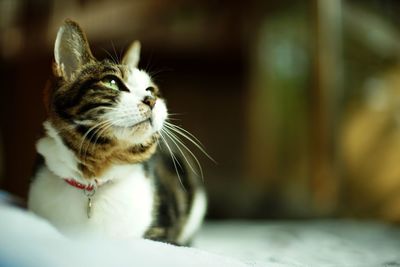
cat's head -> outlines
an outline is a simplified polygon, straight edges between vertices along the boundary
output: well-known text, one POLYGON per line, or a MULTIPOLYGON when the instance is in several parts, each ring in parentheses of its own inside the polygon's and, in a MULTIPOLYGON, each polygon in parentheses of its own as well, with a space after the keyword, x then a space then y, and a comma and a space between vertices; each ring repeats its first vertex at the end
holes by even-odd
POLYGON ((128 149, 141 151, 152 145, 158 140, 158 135, 167 117, 167 110, 165 102, 161 97, 159 90, 145 71, 139 70, 137 66, 139 61, 140 45, 137 41, 132 44, 123 57, 122 62, 116 62, 109 60, 100 61, 94 58, 85 35, 77 23, 67 20, 59 30, 56 38, 54 51, 55 61, 53 69, 55 80, 50 94, 48 107, 49 107, 50 120, 66 144, 76 152, 82 154, 82 146, 86 149, 85 154, 90 153, 94 146, 109 145, 117 146, 120 142, 128 149))

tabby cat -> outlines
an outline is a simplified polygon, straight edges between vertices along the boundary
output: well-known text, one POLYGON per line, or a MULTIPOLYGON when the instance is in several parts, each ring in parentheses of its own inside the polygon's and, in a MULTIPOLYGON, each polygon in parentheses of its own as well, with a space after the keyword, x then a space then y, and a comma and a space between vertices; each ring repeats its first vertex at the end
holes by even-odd
MULTIPOLYGON (((67 19, 59 30, 55 41, 53 75, 47 87, 46 93, 48 117, 44 124, 44 136, 38 140, 36 147, 42 162, 38 167, 30 187, 28 205, 30 210, 49 221, 63 233, 70 236, 95 236, 115 238, 142 237, 182 245, 187 244, 201 224, 206 210, 206 199, 201 179, 185 166, 171 151, 173 143, 186 147, 177 134, 184 138, 190 138, 190 133, 166 121, 168 117, 167 108, 158 88, 146 72, 138 69, 140 45, 137 41, 131 45, 120 63, 109 60, 98 61, 92 55, 85 35, 77 23, 67 19), (170 153, 160 151, 162 140, 168 149, 170 153), (168 145, 166 138, 173 142, 168 145)), ((190 167, 190 160, 185 164, 190 167)))

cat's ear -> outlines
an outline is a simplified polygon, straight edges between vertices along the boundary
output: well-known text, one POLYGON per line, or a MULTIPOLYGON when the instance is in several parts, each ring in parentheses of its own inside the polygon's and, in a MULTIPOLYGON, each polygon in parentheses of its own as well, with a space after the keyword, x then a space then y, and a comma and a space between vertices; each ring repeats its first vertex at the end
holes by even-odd
POLYGON ((141 46, 139 41, 134 41, 130 46, 126 53, 124 55, 122 62, 122 64, 127 65, 134 68, 137 68, 140 57, 140 52, 141 46))
POLYGON ((77 70, 79 70, 82 66, 91 61, 95 59, 94 58, 90 50, 88 42, 85 35, 79 25, 75 22, 67 19, 58 31, 55 43, 54 51, 55 63, 55 74, 62 77, 68 81, 72 79, 77 70))

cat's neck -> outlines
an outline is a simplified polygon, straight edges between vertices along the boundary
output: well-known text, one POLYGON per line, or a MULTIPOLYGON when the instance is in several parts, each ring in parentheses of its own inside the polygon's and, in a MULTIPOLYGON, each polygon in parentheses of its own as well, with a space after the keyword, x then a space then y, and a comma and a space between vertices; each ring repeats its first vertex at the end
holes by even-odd
POLYGON ((86 182, 81 172, 78 168, 78 161, 76 157, 72 151, 66 147, 57 132, 48 120, 43 124, 45 131, 45 136, 39 139, 36 145, 37 152, 44 157, 46 166, 50 169, 53 173, 62 178, 73 178, 81 182, 86 182))
MULTIPOLYGON (((126 176, 127 173, 142 167, 142 163, 134 164, 126 162, 114 162, 108 159, 115 157, 111 152, 105 152, 103 156, 96 162, 92 157, 92 162, 91 169, 96 168, 96 175, 89 176, 88 174, 82 166, 82 162, 73 150, 67 147, 58 133, 49 121, 44 122, 45 133, 47 134, 38 141, 36 146, 38 153, 44 157, 46 165, 49 169, 51 171, 62 179, 73 179, 83 184, 91 184, 95 183, 95 180, 100 181, 103 183, 126 176)), ((117 153, 118 149, 112 152, 117 153)))

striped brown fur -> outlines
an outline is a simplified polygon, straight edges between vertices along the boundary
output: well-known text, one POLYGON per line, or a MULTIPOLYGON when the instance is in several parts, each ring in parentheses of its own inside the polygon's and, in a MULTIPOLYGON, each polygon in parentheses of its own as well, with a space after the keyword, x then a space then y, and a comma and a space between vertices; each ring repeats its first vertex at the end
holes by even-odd
MULTIPOLYGON (((183 228, 188 219, 195 191, 202 187, 202 185, 195 175, 180 167, 176 169, 170 157, 162 153, 158 153, 148 164, 151 168, 149 176, 154 176, 155 184, 158 193, 155 195, 156 205, 153 223, 146 235, 147 238, 158 240, 165 240, 170 243, 175 243, 183 228)), ((183 161, 178 158, 179 163, 177 166, 185 166, 183 161)))

